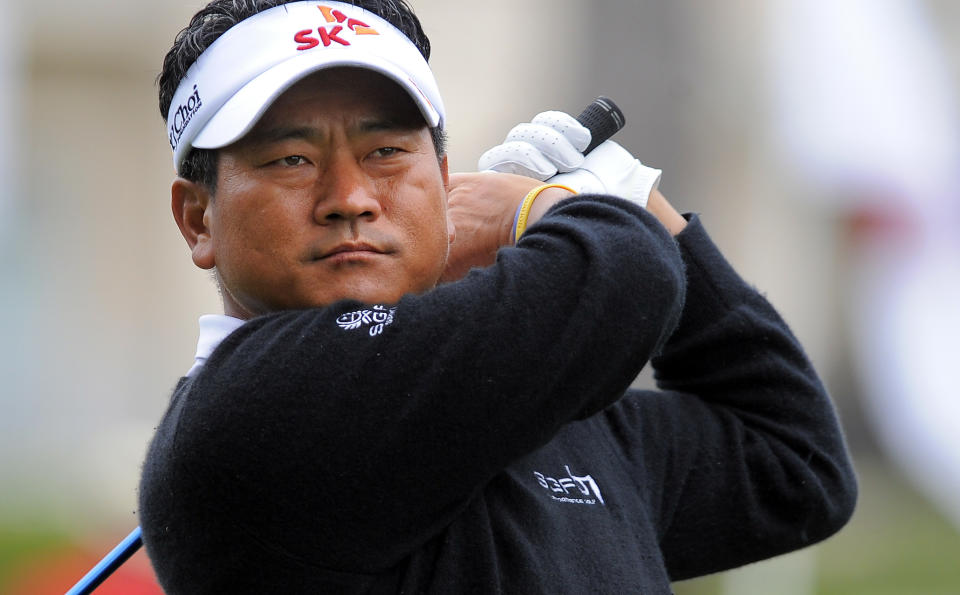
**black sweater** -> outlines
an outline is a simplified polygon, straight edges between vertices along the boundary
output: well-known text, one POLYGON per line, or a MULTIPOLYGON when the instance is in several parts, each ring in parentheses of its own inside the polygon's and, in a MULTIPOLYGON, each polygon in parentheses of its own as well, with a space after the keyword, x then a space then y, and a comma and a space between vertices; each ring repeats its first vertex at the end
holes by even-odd
POLYGON ((798 343, 768 303, 740 279, 712 244, 696 217, 675 240, 648 213, 622 200, 578 196, 558 204, 513 247, 502 249, 495 265, 385 308, 344 301, 323 309, 278 312, 251 320, 225 339, 196 377, 180 381, 147 455, 140 487, 140 516, 146 548, 162 585, 169 593, 662 593, 670 582, 741 565, 813 543, 835 532, 853 512, 855 482, 832 405, 798 343), (627 390, 631 381, 651 357, 661 391, 627 390))

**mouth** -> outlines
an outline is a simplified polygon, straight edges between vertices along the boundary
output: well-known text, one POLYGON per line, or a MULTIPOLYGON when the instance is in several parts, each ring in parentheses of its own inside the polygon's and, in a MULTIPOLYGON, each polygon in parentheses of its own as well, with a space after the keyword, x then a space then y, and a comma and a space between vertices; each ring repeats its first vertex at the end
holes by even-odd
POLYGON ((367 243, 359 242, 346 242, 322 251, 312 259, 317 261, 332 260, 347 260, 357 258, 364 258, 379 255, 384 255, 389 253, 389 251, 367 243))

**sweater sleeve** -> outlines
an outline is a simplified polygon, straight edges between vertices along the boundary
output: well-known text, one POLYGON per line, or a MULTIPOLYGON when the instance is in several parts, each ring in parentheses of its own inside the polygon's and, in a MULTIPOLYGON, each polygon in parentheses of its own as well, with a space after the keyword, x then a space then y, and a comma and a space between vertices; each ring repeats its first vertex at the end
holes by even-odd
POLYGON ((465 279, 384 307, 345 301, 323 309, 274 313, 248 322, 223 342, 162 424, 146 461, 140 491, 145 541, 158 560, 200 547, 207 532, 236 528, 231 548, 244 541, 304 564, 360 573, 383 571, 446 526, 477 490, 510 462, 548 442, 563 424, 595 413, 619 399, 648 356, 661 348, 678 321, 684 294, 683 266, 674 241, 650 214, 622 200, 600 197, 576 197, 558 204, 513 247, 502 249, 494 266, 472 271, 465 279), (646 295, 639 307, 632 296, 646 295))
POLYGON ((833 405, 798 342, 768 302, 737 275, 710 240, 695 217, 677 238, 687 270, 687 294, 680 325, 652 363, 660 392, 632 391, 610 414, 616 426, 633 428, 624 451, 642 467, 650 485, 644 486, 658 522, 661 544, 671 578, 677 580, 727 569, 790 551, 820 540, 838 530, 852 513, 856 497, 856 482, 833 405))

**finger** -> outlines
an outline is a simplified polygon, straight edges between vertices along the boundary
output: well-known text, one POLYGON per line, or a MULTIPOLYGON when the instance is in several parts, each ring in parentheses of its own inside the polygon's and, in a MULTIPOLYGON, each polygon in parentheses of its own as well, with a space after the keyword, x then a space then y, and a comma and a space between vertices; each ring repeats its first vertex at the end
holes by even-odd
POLYGON ((506 138, 507 142, 525 142, 539 150, 554 166, 557 170, 562 172, 574 170, 583 162, 584 157, 563 133, 548 126, 529 123, 524 123, 516 126, 509 132, 506 138))
POLYGON ((547 111, 536 115, 530 123, 549 127, 561 133, 580 154, 589 145, 592 139, 592 135, 590 131, 572 116, 566 113, 558 111, 547 111))
POLYGON ((485 152, 478 161, 478 170, 492 170, 503 173, 511 173, 526 176, 540 180, 544 180, 557 173, 557 166, 535 147, 526 142, 510 141, 492 148, 485 152))

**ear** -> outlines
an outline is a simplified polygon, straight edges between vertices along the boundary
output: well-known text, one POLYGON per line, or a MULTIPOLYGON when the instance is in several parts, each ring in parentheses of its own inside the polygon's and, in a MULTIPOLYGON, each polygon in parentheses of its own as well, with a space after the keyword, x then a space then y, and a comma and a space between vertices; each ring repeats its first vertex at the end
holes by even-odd
POLYGON ((171 204, 174 218, 191 251, 194 264, 201 269, 212 269, 215 265, 215 257, 210 224, 212 198, 206 186, 183 178, 178 176, 172 183, 171 192, 171 204))
MULTIPOLYGON (((445 154, 440 161, 440 169, 446 195, 449 197, 450 185, 449 179, 448 160, 447 156, 445 154)), ((452 245, 455 239, 456 231, 454 223, 451 217, 449 207, 446 210, 446 222, 448 234, 448 245, 452 245)))

